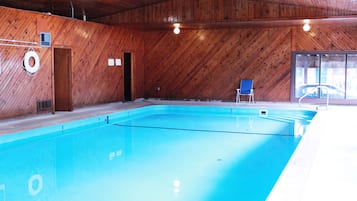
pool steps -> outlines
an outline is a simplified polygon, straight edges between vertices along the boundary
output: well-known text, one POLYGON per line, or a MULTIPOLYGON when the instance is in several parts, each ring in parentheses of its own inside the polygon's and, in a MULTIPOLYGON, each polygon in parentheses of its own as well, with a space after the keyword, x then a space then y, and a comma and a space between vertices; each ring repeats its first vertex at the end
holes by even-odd
POLYGON ((310 123, 310 120, 307 120, 303 117, 299 116, 295 116, 291 117, 292 116, 276 115, 268 115, 268 110, 266 109, 263 109, 259 110, 259 116, 262 118, 271 120, 275 121, 284 122, 291 124, 291 130, 294 134, 296 136, 302 136, 305 132, 307 127, 310 123))

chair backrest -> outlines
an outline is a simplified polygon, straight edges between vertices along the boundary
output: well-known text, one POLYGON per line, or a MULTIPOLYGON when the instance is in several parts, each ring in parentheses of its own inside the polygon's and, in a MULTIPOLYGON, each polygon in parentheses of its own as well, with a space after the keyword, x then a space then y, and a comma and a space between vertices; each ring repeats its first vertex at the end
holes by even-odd
POLYGON ((249 94, 251 93, 251 89, 253 89, 253 80, 241 80, 240 87, 240 93, 243 94, 249 94))

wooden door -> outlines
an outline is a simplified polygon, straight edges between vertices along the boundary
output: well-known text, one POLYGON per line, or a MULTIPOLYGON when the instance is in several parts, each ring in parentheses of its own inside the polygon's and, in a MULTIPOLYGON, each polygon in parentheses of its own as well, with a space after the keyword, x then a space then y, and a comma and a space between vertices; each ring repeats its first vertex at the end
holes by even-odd
POLYGON ((71 86, 71 49, 58 48, 54 48, 54 80, 55 102, 55 110, 58 111, 72 111, 73 109, 71 91, 72 87, 71 86))

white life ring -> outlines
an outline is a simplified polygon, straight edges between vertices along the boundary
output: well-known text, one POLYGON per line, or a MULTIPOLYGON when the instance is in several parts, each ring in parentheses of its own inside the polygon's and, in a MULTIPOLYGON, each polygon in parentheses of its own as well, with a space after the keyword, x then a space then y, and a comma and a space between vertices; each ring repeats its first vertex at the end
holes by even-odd
POLYGON ((43 180, 41 175, 40 174, 36 174, 32 176, 31 176, 29 180, 28 181, 28 190, 30 195, 33 196, 34 196, 41 192, 43 187, 43 180), (37 185, 34 186, 34 182, 37 181, 37 185))
POLYGON ((37 72, 40 66, 40 60, 38 54, 34 51, 29 51, 25 54, 24 59, 24 66, 26 71, 32 74, 37 72), (32 67, 30 64, 30 59, 33 58, 34 60, 34 64, 32 67))

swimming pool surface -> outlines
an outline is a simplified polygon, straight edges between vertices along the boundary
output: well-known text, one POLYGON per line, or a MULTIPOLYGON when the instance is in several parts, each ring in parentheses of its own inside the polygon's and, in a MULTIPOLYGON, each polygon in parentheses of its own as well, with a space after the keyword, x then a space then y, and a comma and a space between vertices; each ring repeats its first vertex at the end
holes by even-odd
POLYGON ((210 201, 265 200, 295 149, 315 112, 302 110, 286 110, 250 108, 238 108, 203 106, 162 106, 150 106, 76 121, 8 135, 0 137, 0 201, 149 201, 210 201))

